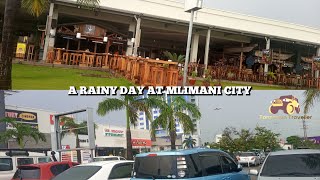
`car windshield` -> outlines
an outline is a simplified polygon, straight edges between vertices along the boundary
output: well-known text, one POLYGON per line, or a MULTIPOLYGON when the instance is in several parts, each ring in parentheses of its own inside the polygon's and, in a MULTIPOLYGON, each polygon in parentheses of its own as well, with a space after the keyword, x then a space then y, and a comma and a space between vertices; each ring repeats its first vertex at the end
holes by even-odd
POLYGON ((167 156, 156 156, 140 157, 136 157, 134 167, 134 178, 151 179, 174 179, 180 177, 189 178, 198 177, 200 172, 201 172, 198 164, 197 163, 197 158, 193 157, 193 155, 183 156, 174 156, 169 155, 167 156))
POLYGON ((117 157, 114 157, 110 158, 94 158, 93 162, 94 160, 94 162, 105 161, 111 161, 118 160, 118 158, 117 157))
POLYGON ((242 157, 255 156, 255 153, 247 152, 249 153, 240 153, 239 157, 240 156, 242 157))
POLYGON ((13 170, 13 166, 12 159, 10 158, 0 158, 0 172, 3 171, 8 171, 13 170))
POLYGON ((102 167, 100 166, 76 166, 74 167, 69 169, 60 174, 53 179, 54 180, 86 180, 90 178, 99 171, 102 167))
POLYGON ((22 167, 20 168, 16 171, 16 172, 13 177, 13 179, 39 179, 40 177, 40 169, 36 167, 22 167))
POLYGON ((320 176, 320 154, 294 154, 290 155, 283 155, 269 156, 266 161, 260 176, 281 177, 305 177, 320 176))

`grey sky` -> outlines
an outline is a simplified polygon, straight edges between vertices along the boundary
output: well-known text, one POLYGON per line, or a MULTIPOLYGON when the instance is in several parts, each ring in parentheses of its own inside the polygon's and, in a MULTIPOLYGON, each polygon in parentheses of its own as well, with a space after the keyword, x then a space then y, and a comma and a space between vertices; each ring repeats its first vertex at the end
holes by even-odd
MULTIPOLYGON (((292 135, 298 135, 303 136, 302 125, 301 120, 260 120, 258 115, 270 115, 268 109, 272 100, 281 96, 288 95, 293 95, 297 97, 302 105, 303 99, 303 91, 253 91, 251 96, 238 97, 232 96, 199 96, 200 110, 203 116, 200 122, 201 136, 203 141, 212 141, 216 134, 220 134, 225 127, 230 126, 241 128, 250 128, 252 129, 257 125, 263 126, 273 130, 274 132, 281 133, 282 137, 286 137, 292 135), (218 107, 223 109, 219 110, 213 110, 218 107)), ((22 106, 62 112, 89 107, 96 109, 99 102, 106 97, 98 96, 68 96, 66 91, 22 91, 6 98, 6 104, 11 105, 22 106)), ((120 125, 125 126, 125 114, 122 110, 118 112, 114 112, 104 117, 95 116, 96 122, 106 124, 120 125)), ((320 117, 319 104, 316 105, 309 114, 313 116, 312 120, 308 121, 308 136, 320 136, 319 130, 320 128, 320 117)), ((79 115, 78 118, 81 119, 83 115, 79 115)), ((282 112, 277 115, 284 115, 282 112)))
MULTIPOLYGON (((270 0, 266 1, 256 0, 204 0, 204 6, 211 8, 218 9, 240 13, 245 14, 273 19, 313 27, 320 29, 320 22, 318 19, 320 16, 319 5, 320 7, 320 0, 307 0, 303 1, 299 0, 270 0)), ((185 0, 177 0, 183 2, 185 0)))

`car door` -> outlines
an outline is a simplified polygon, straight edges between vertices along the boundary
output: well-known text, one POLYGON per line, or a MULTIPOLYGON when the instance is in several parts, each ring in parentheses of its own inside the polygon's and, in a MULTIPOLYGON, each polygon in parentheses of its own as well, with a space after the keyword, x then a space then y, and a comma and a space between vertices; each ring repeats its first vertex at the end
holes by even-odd
POLYGON ((127 179, 129 180, 131 178, 131 174, 133 169, 133 163, 120 163, 122 164, 118 164, 114 166, 110 172, 108 179, 110 180, 121 179, 127 179))
POLYGON ((222 168, 223 173, 227 175, 227 179, 225 180, 248 180, 248 175, 243 172, 240 172, 239 168, 238 170, 238 165, 230 158, 226 156, 223 155, 220 157, 222 168))
POLYGON ((208 180, 230 180, 229 177, 231 175, 227 174, 224 174, 222 168, 220 161, 220 157, 219 153, 216 153, 210 152, 208 153, 201 153, 199 154, 199 158, 201 166, 203 173, 203 178, 201 179, 208 180))

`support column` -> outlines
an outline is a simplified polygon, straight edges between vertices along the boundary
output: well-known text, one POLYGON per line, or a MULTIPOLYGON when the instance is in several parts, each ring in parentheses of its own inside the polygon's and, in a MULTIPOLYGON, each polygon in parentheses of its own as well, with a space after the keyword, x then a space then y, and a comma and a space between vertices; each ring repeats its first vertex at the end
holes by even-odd
MULTIPOLYGON (((266 38, 266 49, 269 50, 270 50, 270 39, 268 38, 266 38)), ((268 72, 268 66, 270 65, 266 64, 265 63, 264 71, 266 75, 268 72)))
MULTIPOLYGON (((127 41, 127 45, 126 56, 131 56, 133 53, 133 49, 134 43, 132 41, 133 35, 131 38, 130 36, 128 40, 127 41)), ((129 30, 127 31, 134 33, 135 31, 135 22, 131 22, 129 25, 129 30)))
POLYGON ((191 47, 191 49, 190 62, 195 63, 197 62, 198 49, 199 39, 199 34, 195 33, 193 36, 191 47))
POLYGON ((56 8, 54 3, 51 3, 50 6, 49 15, 47 16, 46 31, 45 43, 44 48, 42 61, 43 59, 45 62, 47 55, 47 53, 54 48, 55 42, 55 37, 51 36, 50 33, 51 29, 53 34, 56 34, 56 26, 53 30, 52 27, 52 21, 55 20, 57 21, 58 19, 58 12, 57 8, 56 8))
POLYGON ((138 49, 140 45, 141 31, 141 17, 137 17, 136 20, 137 21, 135 34, 135 38, 134 49, 133 56, 138 56, 138 49))
POLYGON ((211 31, 210 27, 207 32, 206 43, 205 49, 205 53, 204 60, 205 70, 207 70, 208 66, 209 49, 210 47, 211 31))
MULTIPOLYGON (((317 48, 316 56, 319 57, 320 57, 320 47, 317 48)), ((319 70, 317 69, 315 73, 315 78, 319 78, 319 70)))

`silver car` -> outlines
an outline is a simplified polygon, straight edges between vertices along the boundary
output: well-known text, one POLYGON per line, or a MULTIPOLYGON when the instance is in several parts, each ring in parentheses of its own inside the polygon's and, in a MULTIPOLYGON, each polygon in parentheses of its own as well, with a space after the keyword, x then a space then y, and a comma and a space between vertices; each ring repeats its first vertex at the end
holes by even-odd
POLYGON ((257 170, 251 169, 249 172, 250 175, 257 175, 259 180, 275 180, 273 179, 282 180, 320 180, 320 150, 302 149, 297 150, 286 150, 282 151, 272 152, 268 155, 259 172, 257 170))

